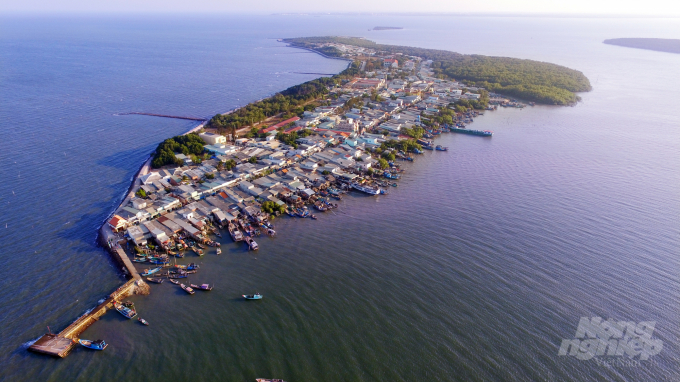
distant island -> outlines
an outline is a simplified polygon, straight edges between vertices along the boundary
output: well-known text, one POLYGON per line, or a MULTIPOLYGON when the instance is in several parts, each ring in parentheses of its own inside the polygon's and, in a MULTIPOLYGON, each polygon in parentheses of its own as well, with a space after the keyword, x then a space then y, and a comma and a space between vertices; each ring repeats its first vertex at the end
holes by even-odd
POLYGON ((680 39, 671 39, 649 38, 618 38, 614 39, 609 39, 602 41, 606 44, 641 49, 657 51, 680 54, 680 39))
POLYGON ((372 29, 378 31, 381 30, 401 30, 405 28, 401 27, 397 27, 381 26, 377 26, 372 29))
POLYGON ((378 44, 363 38, 351 37, 325 36, 321 37, 287 38, 281 40, 292 46, 316 51, 326 56, 358 60, 364 54, 394 58, 399 61, 406 61, 408 57, 418 57, 418 60, 428 61, 428 66, 433 78, 459 81, 468 87, 477 87, 524 100, 549 105, 573 105, 581 99, 576 92, 586 92, 592 89, 588 78, 581 72, 556 64, 524 59, 462 54, 449 51, 414 47, 378 44))

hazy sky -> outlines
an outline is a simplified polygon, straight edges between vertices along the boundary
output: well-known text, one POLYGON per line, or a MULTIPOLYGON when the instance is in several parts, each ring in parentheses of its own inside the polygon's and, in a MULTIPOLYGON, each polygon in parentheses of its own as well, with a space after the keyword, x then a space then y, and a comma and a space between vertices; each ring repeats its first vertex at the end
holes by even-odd
POLYGON ((163 13, 174 12, 213 13, 211 12, 258 13, 291 12, 402 12, 505 13, 595 14, 680 16, 680 0, 495 0, 337 0, 333 1, 313 0, 0 0, 0 12, 12 12, 71 13, 75 12, 118 13, 151 12, 163 13))

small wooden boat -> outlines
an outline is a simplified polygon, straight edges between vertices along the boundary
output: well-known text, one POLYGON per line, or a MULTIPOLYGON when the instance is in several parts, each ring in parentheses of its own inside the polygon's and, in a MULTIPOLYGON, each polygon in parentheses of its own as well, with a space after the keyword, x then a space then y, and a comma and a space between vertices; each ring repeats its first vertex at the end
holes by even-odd
POLYGON ((199 256, 203 256, 204 254, 203 250, 198 248, 194 248, 196 247, 192 248, 195 253, 199 256))
POLYGON ((142 274, 143 277, 149 276, 158 272, 163 268, 161 267, 156 267, 158 268, 149 269, 145 269, 143 273, 142 274))
POLYGON ((194 284, 190 284, 191 288, 199 290, 209 291, 213 289, 213 286, 211 286, 208 284, 204 284, 198 285, 194 284))
POLYGON ((129 319, 130 319, 134 318, 137 314, 135 310, 131 308, 117 302, 114 302, 114 308, 125 317, 129 319))
POLYGON ((78 341, 80 345, 81 345, 87 348, 95 350, 103 350, 109 345, 102 340, 97 340, 93 341, 89 340, 79 339, 78 341))
POLYGON ((169 281, 174 284, 177 285, 181 284, 180 283, 179 281, 172 279, 169 280, 169 281))
POLYGON ((135 258, 131 261, 138 263, 142 263, 147 262, 147 258, 145 257, 141 257, 139 258, 135 258))
POLYGON ((216 254, 219 255, 222 253, 221 248, 217 247, 219 248, 216 248, 216 254))
POLYGON ((138 318, 138 321, 144 325, 147 326, 149 326, 149 324, 146 320, 142 318, 138 318))
POLYGON ((188 276, 186 272, 178 274, 171 274, 168 276, 170 279, 174 279, 187 278, 188 276))
POLYGON ((316 216, 312 214, 310 217, 311 217, 311 219, 315 220, 318 218, 316 216))
POLYGON ((193 295, 195 292, 192 288, 183 284, 180 284, 180 287, 186 292, 191 295, 193 295))
POLYGON ((263 298, 263 295, 262 295, 258 293, 254 293, 256 294, 248 295, 242 295, 244 299, 249 300, 259 300, 263 298))
POLYGON ((202 249, 205 249, 206 247, 206 246, 200 243, 197 243, 197 246, 202 249))
POLYGON ((218 232, 215 232, 215 235, 220 238, 223 236, 218 232))
POLYGON ((147 277, 147 281, 154 283, 159 283, 157 284, 163 283, 164 279, 162 278, 147 277))
POLYGON ((200 268, 198 264, 194 263, 190 263, 186 268, 188 270, 195 270, 200 268))

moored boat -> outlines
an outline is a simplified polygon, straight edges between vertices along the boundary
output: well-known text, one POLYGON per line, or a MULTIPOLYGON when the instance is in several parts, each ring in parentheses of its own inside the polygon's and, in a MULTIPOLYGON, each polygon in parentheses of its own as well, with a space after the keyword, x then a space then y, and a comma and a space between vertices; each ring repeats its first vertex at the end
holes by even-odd
POLYGON ((183 284, 180 284, 180 287, 186 292, 191 295, 193 295, 195 292, 192 288, 183 284))
POLYGON ((132 308, 125 306, 124 305, 117 302, 114 302, 114 308, 121 314, 125 317, 129 319, 133 318, 137 315, 136 311, 132 308))
POLYGON ((147 281, 154 283, 163 283, 164 279, 163 278, 159 278, 147 277, 147 281))
POLYGON ((444 147, 440 145, 437 145, 436 148, 436 150, 441 151, 448 151, 448 147, 444 147))
POLYGON ((209 291, 213 289, 213 286, 211 286, 208 284, 204 284, 198 285, 194 284, 190 284, 191 288, 192 288, 196 290, 200 290, 209 291))
POLYGON ((367 186, 362 185, 357 183, 350 183, 351 187, 359 191, 372 195, 378 195, 382 192, 380 188, 375 188, 367 186))
POLYGON ((79 339, 78 341, 80 345, 81 345, 87 348, 95 350, 103 350, 109 345, 103 340, 97 340, 93 341, 89 340, 79 339))
POLYGON ((149 269, 145 269, 143 273, 142 274, 143 277, 149 276, 158 272, 163 268, 161 267, 156 267, 158 268, 149 269))
POLYGON ((493 132, 489 131, 484 131, 468 129, 455 127, 450 127, 450 131, 452 132, 466 134, 471 135, 475 135, 480 136, 489 137, 493 135, 493 132))
POLYGON ((172 279, 170 279, 170 282, 176 285, 179 285, 180 283, 179 281, 172 279))

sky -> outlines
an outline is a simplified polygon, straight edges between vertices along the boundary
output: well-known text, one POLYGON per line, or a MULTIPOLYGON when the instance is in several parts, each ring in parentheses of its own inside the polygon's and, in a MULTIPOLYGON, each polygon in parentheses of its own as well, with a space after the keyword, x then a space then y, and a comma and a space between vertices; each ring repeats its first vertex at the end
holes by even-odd
POLYGON ((638 16, 651 15, 680 17, 680 0, 489 0, 353 0, 331 1, 309 0, 0 0, 0 12, 41 13, 257 13, 346 12, 397 12, 440 13, 490 13, 575 15, 619 15, 638 16))

